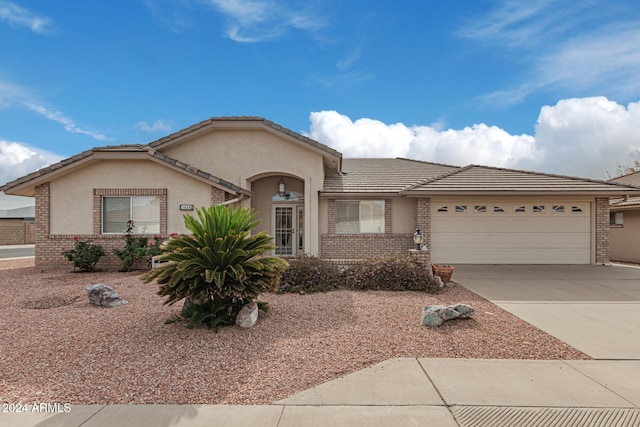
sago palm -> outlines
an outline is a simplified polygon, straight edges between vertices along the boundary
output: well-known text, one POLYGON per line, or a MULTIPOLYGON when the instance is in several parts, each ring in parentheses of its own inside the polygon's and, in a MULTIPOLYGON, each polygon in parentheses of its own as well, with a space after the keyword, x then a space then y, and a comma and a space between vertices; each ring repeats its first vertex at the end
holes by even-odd
POLYGON ((173 304, 186 297, 196 305, 185 315, 191 318, 191 324, 205 323, 213 327, 232 322, 235 315, 243 304, 254 301, 260 293, 276 290, 281 273, 288 267, 287 262, 280 258, 264 256, 265 252, 274 249, 273 239, 264 232, 251 235, 251 230, 259 223, 253 210, 218 205, 197 210, 197 218, 185 216, 185 225, 191 234, 173 237, 161 247, 166 252, 157 259, 167 262, 143 275, 142 280, 147 283, 155 279, 160 286, 158 294, 167 297, 164 304, 173 304))

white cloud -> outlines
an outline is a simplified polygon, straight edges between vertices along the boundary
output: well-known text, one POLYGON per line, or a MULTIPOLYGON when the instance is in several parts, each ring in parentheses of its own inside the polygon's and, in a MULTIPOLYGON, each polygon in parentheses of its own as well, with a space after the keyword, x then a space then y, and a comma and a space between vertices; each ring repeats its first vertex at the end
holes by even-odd
POLYGON ((62 160, 61 156, 47 151, 31 147, 25 144, 3 140, 0 139, 0 185, 26 175, 39 169, 62 160))
POLYGON ((8 1, 0 1, 0 20, 6 21, 10 25, 14 26, 25 27, 36 33, 47 34, 51 32, 52 26, 51 21, 49 18, 37 15, 37 14, 8 1))
POLYGON ((159 118, 156 122, 150 125, 145 121, 139 122, 135 124, 135 128, 136 128, 145 132, 167 132, 171 131, 173 125, 171 121, 167 121, 159 118))
POLYGON ((310 137, 343 153, 345 157, 404 157, 433 162, 463 166, 473 164, 529 170, 599 179, 605 178, 604 171, 615 171, 617 166, 629 164, 640 155, 640 103, 631 103, 625 107, 603 97, 560 100, 555 106, 546 106, 542 108, 537 122, 535 135, 512 135, 499 127, 479 124, 457 130, 453 129, 441 130, 431 126, 408 126, 401 123, 387 124, 377 120, 364 118, 353 121, 348 117, 333 111, 324 111, 311 113, 310 137))
POLYGON ((40 105, 29 102, 23 102, 24 106, 48 119, 58 123, 68 132, 90 136, 90 137, 100 141, 105 141, 110 139, 103 134, 93 131, 86 130, 79 127, 69 118, 59 111, 54 111, 40 105))
POLYGON ((569 8, 557 2, 547 0, 536 2, 518 2, 503 0, 495 8, 462 29, 460 33, 463 37, 492 49, 505 50, 511 55, 517 48, 517 57, 522 66, 523 73, 514 76, 514 86, 500 88, 482 98, 489 102, 505 105, 516 104, 536 92, 557 90, 575 95, 597 93, 620 99, 632 100, 640 94, 640 84, 637 77, 640 72, 640 23, 623 10, 609 9, 604 14, 601 8, 607 6, 597 1, 578 2, 569 8))
POLYGON ((586 176, 602 179, 604 171, 615 171, 617 166, 629 164, 640 155, 640 102, 629 103, 626 107, 604 97, 593 97, 591 98, 567 99, 559 101, 555 106, 545 106, 541 110, 536 127, 536 144, 543 154, 540 166, 547 170, 569 174, 586 176))
POLYGON ((50 109, 44 106, 42 102, 29 90, 23 87, 4 81, 0 81, 0 108, 25 108, 59 124, 68 132, 90 136, 92 138, 101 141, 109 140, 110 138, 101 133, 84 129, 79 127, 68 117, 63 112, 50 109))
POLYGON ((228 18, 229 22, 226 34, 228 38, 240 43, 248 43, 259 42, 277 39, 292 29, 311 31, 318 29, 324 26, 322 19, 310 10, 293 8, 281 1, 255 0, 205 0, 209 4, 228 18))

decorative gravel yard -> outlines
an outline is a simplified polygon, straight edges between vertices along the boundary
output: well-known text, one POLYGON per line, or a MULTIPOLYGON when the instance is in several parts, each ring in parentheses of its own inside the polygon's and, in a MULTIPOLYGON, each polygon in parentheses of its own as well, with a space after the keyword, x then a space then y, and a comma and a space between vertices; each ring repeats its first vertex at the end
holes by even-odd
POLYGON ((221 329, 218 333, 205 328, 187 329, 183 323, 164 324, 166 320, 177 314, 181 306, 164 306, 155 285, 139 281, 140 272, 126 273, 111 272, 73 273, 66 271, 37 271, 32 260, 0 261, 0 355, 0 401, 11 403, 53 402, 77 404, 120 404, 135 403, 268 404, 319 384, 394 357, 542 359, 589 359, 586 355, 504 311, 459 285, 454 285, 437 295, 415 292, 365 291, 337 291, 309 295, 287 294, 266 294, 260 298, 271 306, 253 329, 245 330, 234 326, 221 329), (446 322, 442 327, 430 329, 419 324, 423 305, 465 303, 473 306, 476 314, 473 319, 446 322), (102 282, 116 289, 129 304, 116 308, 103 308, 89 305, 83 286, 102 282))

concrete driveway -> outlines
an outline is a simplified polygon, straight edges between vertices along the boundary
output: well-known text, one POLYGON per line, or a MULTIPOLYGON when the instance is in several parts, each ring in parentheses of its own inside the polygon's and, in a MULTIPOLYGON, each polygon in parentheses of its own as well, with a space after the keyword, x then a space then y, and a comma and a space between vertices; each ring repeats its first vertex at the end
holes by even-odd
POLYGON ((572 265, 455 265, 453 280, 531 324, 560 339, 596 359, 640 360, 640 268, 622 266, 572 265))

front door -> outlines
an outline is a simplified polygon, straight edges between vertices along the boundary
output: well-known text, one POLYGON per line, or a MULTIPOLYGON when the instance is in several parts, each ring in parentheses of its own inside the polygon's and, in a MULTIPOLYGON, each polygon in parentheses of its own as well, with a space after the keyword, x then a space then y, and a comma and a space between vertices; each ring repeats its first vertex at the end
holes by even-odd
POLYGON ((274 211, 274 216, 273 233, 276 247, 275 251, 275 255, 282 256, 294 256, 302 253, 304 249, 303 232, 303 228, 304 209, 302 205, 277 205, 273 207, 274 211))

